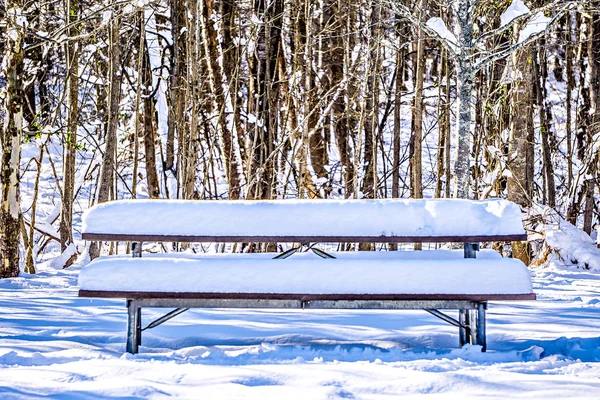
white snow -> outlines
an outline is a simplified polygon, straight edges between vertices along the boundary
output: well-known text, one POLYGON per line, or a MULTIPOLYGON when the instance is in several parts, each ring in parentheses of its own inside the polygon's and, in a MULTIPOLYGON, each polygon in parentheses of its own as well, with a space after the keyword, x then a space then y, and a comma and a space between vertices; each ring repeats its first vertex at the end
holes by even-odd
MULTIPOLYGON (((141 354, 133 356, 125 353, 126 309, 122 300, 77 298, 77 268, 62 270, 44 269, 40 265, 39 274, 0 280, 0 398, 9 400, 39 398, 74 399, 126 398, 133 399, 192 398, 223 399, 379 399, 418 398, 449 399, 513 398, 534 399, 597 399, 600 387, 600 274, 550 268, 532 269, 534 288, 539 301, 501 303, 491 302, 488 309, 488 353, 481 353, 477 346, 458 348, 457 329, 422 311, 274 310, 191 310, 156 328, 144 332, 141 354)), ((163 314, 164 310, 144 309, 144 325, 163 314)))
POLYGON ((62 253, 56 257, 48 261, 48 265, 54 268, 63 268, 66 264, 73 256, 77 254, 77 249, 74 243, 70 243, 66 249, 62 253))
POLYGON ((95 206, 83 215, 82 232, 87 233, 139 234, 230 236, 288 235, 305 236, 436 236, 524 234, 520 209, 516 204, 503 200, 472 201, 468 200, 423 200, 389 199, 384 200, 281 200, 244 202, 233 201, 132 200, 105 203, 95 206))
POLYGON ((516 18, 528 14, 530 10, 523 2, 522 0, 514 0, 504 13, 500 16, 501 22, 501 27, 504 27, 516 18))
MULTIPOLYGON (((316 256, 295 255, 283 260, 277 260, 235 254, 221 257, 172 258, 168 257, 135 258, 107 257, 97 259, 83 268, 79 277, 80 288, 86 290, 161 292, 236 293, 345 294, 530 294, 532 290, 529 272, 523 263, 515 259, 490 258, 476 259, 442 259, 435 257, 418 259, 351 257, 339 259, 322 259, 316 256)), ((394 255, 414 252, 389 252, 394 255)))
POLYGON ((519 31, 519 38, 518 42, 521 43, 528 39, 531 36, 537 34, 546 30, 548 25, 551 21, 551 18, 547 17, 541 12, 534 15, 523 28, 519 31))
POLYGON ((582 268, 600 272, 600 250, 593 239, 582 230, 577 228, 561 217, 552 209, 547 208, 543 211, 546 222, 543 226, 543 231, 545 234, 545 244, 551 252, 549 259, 550 262, 565 266, 576 265, 582 268))
POLYGON ((426 24, 427 26, 438 34, 441 39, 445 40, 445 41, 455 53, 458 53, 458 49, 457 45, 458 41, 456 37, 447 27, 444 21, 441 18, 435 17, 429 19, 426 24))

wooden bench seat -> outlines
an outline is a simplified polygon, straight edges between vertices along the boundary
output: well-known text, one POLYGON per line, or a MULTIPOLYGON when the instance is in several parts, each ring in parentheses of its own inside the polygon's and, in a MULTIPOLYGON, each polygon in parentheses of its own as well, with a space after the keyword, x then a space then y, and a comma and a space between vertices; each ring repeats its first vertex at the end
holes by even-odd
POLYGON ((501 258, 496 252, 479 252, 479 242, 526 240, 518 205, 502 200, 394 200, 297 201, 119 201, 96 206, 84 214, 82 237, 86 240, 132 241, 133 258, 110 257, 93 260, 80 274, 80 297, 127 298, 128 316, 127 352, 137 353, 142 331, 159 325, 192 307, 217 308, 389 309, 422 309, 459 328, 459 344, 477 344, 486 350, 485 317, 488 300, 535 300, 528 270, 519 260, 501 258), (294 243, 290 249, 276 255, 237 255, 194 257, 172 254, 141 258, 141 241, 175 242, 260 242, 294 243), (464 251, 372 252, 327 253, 316 248, 315 243, 429 243, 452 242, 464 243, 464 251), (176 309, 142 327, 142 307, 163 307, 176 309), (443 313, 439 309, 459 309, 458 320, 443 313), (311 250, 319 257, 300 254, 301 250, 311 250))

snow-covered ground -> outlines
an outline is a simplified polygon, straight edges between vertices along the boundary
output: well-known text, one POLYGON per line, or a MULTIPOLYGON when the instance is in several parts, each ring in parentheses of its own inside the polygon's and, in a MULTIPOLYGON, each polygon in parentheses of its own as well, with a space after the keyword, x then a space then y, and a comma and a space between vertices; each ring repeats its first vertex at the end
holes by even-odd
MULTIPOLYGON (((401 396, 452 399, 477 398, 596 399, 600 398, 600 274, 552 269, 534 269, 532 273, 538 301, 514 303, 495 303, 490 305, 488 325, 488 353, 481 353, 476 346, 457 349, 457 330, 422 311, 337 311, 193 310, 145 334, 140 354, 134 356, 124 353, 126 314, 123 300, 90 300, 76 297, 79 268, 55 270, 40 264, 38 275, 0 280, 0 399, 56 398, 67 399, 130 398, 162 398, 167 397, 217 399, 391 399, 401 396)), ((146 320, 159 315, 148 310, 146 320)))

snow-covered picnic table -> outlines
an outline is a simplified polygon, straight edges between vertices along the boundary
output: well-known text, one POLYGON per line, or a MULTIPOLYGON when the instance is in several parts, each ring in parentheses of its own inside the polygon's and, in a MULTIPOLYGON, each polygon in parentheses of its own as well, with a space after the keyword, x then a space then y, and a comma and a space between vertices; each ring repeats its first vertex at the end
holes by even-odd
POLYGON ((518 260, 502 258, 494 251, 479 251, 479 242, 526 240, 519 207, 505 200, 362 200, 208 201, 183 201, 161 200, 111 202, 94 207, 84 215, 83 239, 136 242, 134 257, 103 257, 93 261, 80 272, 80 297, 126 297, 129 311, 127 350, 136 354, 141 343, 142 307, 170 307, 176 309, 148 325, 150 329, 192 307, 213 308, 268 308, 423 309, 459 328, 460 344, 478 344, 485 350, 485 311, 489 300, 535 300, 527 267, 518 260), (198 256, 165 254, 141 258, 140 243, 145 241, 228 242, 263 242, 297 243, 283 254, 238 254, 198 256), (464 251, 323 252, 313 245, 323 242, 360 242, 383 243, 428 242, 464 242, 464 251), (439 309, 459 309, 459 319, 443 314, 439 309), (314 250, 314 254, 298 253, 303 248, 314 250))

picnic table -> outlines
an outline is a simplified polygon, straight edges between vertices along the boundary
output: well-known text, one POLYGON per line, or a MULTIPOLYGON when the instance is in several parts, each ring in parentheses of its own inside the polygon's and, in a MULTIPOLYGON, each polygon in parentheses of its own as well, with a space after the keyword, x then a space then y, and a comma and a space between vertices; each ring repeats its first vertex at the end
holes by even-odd
POLYGON ((317 200, 223 201, 128 200, 100 204, 86 211, 83 221, 83 239, 101 241, 126 241, 132 243, 133 257, 112 256, 96 259, 81 270, 79 296, 95 298, 125 298, 128 311, 127 352, 138 353, 143 331, 153 328, 192 308, 373 309, 421 309, 459 328, 459 345, 476 344, 486 350, 486 311, 489 301, 535 300, 530 275, 525 265, 517 259, 503 258, 495 251, 479 251, 480 243, 526 240, 519 206, 504 200, 494 199, 481 201, 438 199, 416 200, 391 199, 387 200, 317 200), (284 251, 274 254, 240 254, 193 256, 171 253, 142 258, 142 244, 146 242, 235 243, 278 243, 284 251), (450 243, 463 243, 462 252, 445 250, 423 251, 373 251, 333 252, 320 248, 319 244, 346 243, 450 243), (174 308, 168 313, 143 327, 141 310, 145 307, 174 308), (440 311, 458 309, 458 319, 440 311), (309 250, 315 255, 296 254, 309 250))

